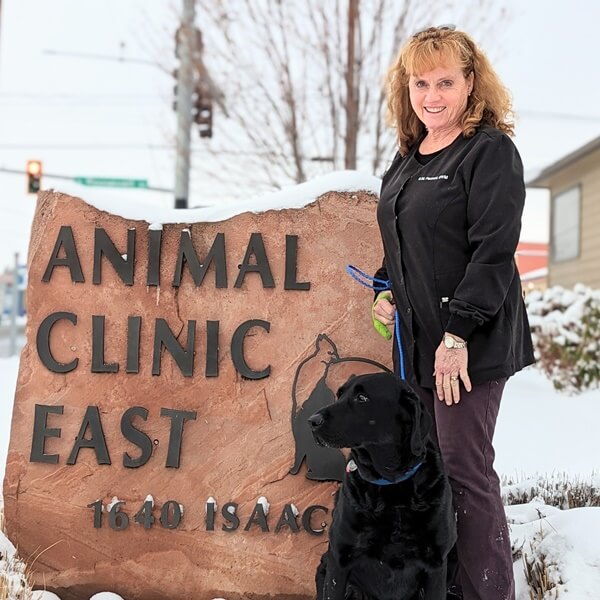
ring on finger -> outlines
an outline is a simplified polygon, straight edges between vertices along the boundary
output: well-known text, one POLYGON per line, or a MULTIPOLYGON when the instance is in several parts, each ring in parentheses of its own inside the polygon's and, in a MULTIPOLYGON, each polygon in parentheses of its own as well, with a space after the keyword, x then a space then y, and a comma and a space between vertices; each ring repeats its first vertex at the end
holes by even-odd
POLYGON ((459 378, 458 375, 453 375, 455 376, 451 376, 450 379, 453 383, 454 382, 458 381, 459 378))

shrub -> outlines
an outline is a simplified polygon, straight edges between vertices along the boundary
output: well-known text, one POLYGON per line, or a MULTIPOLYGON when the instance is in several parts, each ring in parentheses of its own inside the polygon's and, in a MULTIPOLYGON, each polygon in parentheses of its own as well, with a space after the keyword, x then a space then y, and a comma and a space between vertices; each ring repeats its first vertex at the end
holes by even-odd
POLYGON ((529 587, 529 596, 530 600, 550 600, 558 597, 558 586, 563 583, 557 571, 556 565, 549 561, 547 556, 540 548, 540 543, 544 539, 544 535, 541 531, 530 543, 530 553, 523 552, 522 558, 524 567, 525 578, 529 587))
POLYGON ((517 511, 508 516, 511 537, 513 560, 521 560, 527 588, 521 591, 520 599, 526 591, 530 600, 553 600, 561 598, 568 585, 564 580, 561 570, 564 566, 563 556, 568 543, 559 535, 549 535, 558 533, 547 518, 561 510, 583 507, 600 506, 600 475, 594 474, 584 480, 564 473, 553 473, 549 475, 542 475, 516 482, 505 477, 502 480, 502 498, 505 506, 518 505, 517 511), (539 530, 529 528, 535 521, 534 510, 539 520, 539 530))
POLYGON ((595 290, 578 283, 571 291, 558 286, 549 288, 543 292, 533 291, 526 298, 526 303, 538 365, 551 381, 556 389, 570 394, 574 394, 600 385, 600 290, 595 290))
POLYGON ((540 501, 547 505, 556 507, 562 510, 583 507, 600 507, 600 477, 596 475, 591 477, 589 481, 583 481, 577 478, 573 479, 567 473, 555 474, 545 475, 515 483, 510 480, 503 479, 502 486, 502 498, 505 506, 528 503, 535 499, 540 501))
POLYGON ((20 560, 14 547, 4 533, 4 515, 2 507, 0 505, 0 600, 31 600, 32 589, 29 570, 26 564, 20 560))

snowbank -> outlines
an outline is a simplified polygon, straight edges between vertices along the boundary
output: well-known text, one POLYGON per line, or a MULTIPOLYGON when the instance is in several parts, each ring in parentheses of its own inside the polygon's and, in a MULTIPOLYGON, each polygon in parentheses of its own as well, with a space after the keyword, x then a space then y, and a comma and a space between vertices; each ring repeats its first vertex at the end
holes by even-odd
MULTIPOLYGON (((509 506, 506 510, 510 525, 513 550, 519 549, 529 557, 543 558, 550 580, 556 586, 551 597, 566 598, 573 600, 597 599, 600 588, 600 537, 590 533, 600 531, 600 507, 577 508, 563 511, 537 502, 532 502, 526 505, 509 506)), ((523 572, 523 563, 518 560, 515 564, 515 572, 518 592, 516 600, 530 600, 529 591, 523 572)))

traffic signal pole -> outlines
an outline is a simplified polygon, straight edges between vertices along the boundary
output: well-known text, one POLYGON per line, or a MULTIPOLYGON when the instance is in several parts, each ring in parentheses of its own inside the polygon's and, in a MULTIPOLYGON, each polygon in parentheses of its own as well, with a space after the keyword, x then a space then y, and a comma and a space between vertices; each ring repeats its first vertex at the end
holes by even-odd
POLYGON ((0 0, 0 49, 1 47, 2 34, 1 36, 2 29, 2 23, 3 25, 2 16, 2 0, 0 0))
POLYGON ((180 61, 177 73, 177 89, 176 100, 177 122, 175 171, 175 208, 188 208, 191 141, 192 111, 192 100, 194 81, 193 53, 195 36, 194 26, 195 14, 195 0, 183 0, 183 10, 181 24, 176 34, 176 53, 180 61))

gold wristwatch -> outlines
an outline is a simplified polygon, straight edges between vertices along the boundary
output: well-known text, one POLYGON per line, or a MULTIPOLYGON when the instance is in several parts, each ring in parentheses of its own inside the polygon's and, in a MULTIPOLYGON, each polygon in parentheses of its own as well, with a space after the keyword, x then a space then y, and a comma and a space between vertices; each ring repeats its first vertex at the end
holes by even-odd
POLYGON ((467 346, 467 342, 465 341, 460 342, 451 335, 445 333, 443 340, 445 347, 449 349, 462 349, 467 346))

